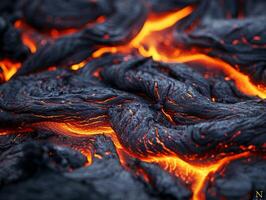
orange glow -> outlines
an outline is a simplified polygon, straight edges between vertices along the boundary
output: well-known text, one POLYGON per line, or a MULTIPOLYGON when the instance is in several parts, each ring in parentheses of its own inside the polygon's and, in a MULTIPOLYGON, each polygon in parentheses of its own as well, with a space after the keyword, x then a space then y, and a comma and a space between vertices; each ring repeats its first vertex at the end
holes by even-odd
POLYGON ((158 19, 152 20, 147 20, 139 34, 129 43, 134 47, 137 48, 142 44, 140 43, 149 35, 153 32, 161 31, 168 28, 173 26, 177 22, 187 16, 193 11, 192 7, 188 6, 181 10, 171 14, 162 17, 158 19))
POLYGON ((147 57, 152 57, 155 61, 172 62, 181 62, 179 63, 196 62, 203 63, 204 66, 222 70, 230 79, 234 80, 236 85, 239 90, 248 95, 257 96, 261 98, 266 98, 266 91, 265 87, 261 86, 257 86, 251 82, 248 76, 240 72, 236 69, 227 63, 219 59, 214 58, 200 53, 184 53, 182 49, 178 49, 171 47, 171 42, 172 38, 163 37, 162 35, 165 34, 162 31, 172 26, 177 22, 183 18, 187 16, 193 11, 192 7, 186 7, 186 8, 171 14, 161 17, 154 19, 149 18, 145 23, 142 29, 138 35, 128 44, 123 46, 113 47, 104 47, 99 49, 93 53, 92 57, 96 58, 99 57, 105 53, 115 53, 119 52, 124 53, 130 53, 133 49, 137 49, 140 55, 147 57), (165 44, 165 48, 169 48, 167 52, 166 52, 158 47, 160 41, 165 44), (162 32, 159 38, 154 34, 159 31, 162 32))
MULTIPOLYGON (((195 52, 185 52, 181 49, 174 49, 170 47, 172 38, 158 38, 153 36, 159 31, 163 37, 165 30, 175 25, 178 21, 187 16, 193 11, 193 7, 187 7, 176 12, 155 18, 151 17, 146 21, 142 29, 134 39, 126 45, 115 47, 103 47, 94 52, 92 56, 94 58, 99 57, 105 53, 130 53, 136 50, 144 57, 152 57, 155 61, 187 63, 194 62, 202 64, 208 68, 221 70, 225 75, 225 81, 233 80, 239 90, 246 94, 260 97, 261 98, 266 98, 266 88, 262 85, 257 86, 253 84, 248 76, 240 72, 229 64, 219 59, 211 57, 201 53, 195 52), (165 45, 164 48, 170 49, 162 49, 158 44, 163 41, 165 45)), ((178 177, 191 186, 193 190, 193 200, 205 200, 203 189, 207 182, 215 173, 220 171, 227 164, 234 160, 245 158, 251 155, 250 151, 254 150, 255 147, 251 145, 247 148, 239 147, 245 152, 237 154, 224 154, 225 157, 218 160, 206 163, 191 163, 173 155, 169 156, 159 154, 155 156, 146 158, 135 155, 131 155, 120 143, 115 132, 108 123, 104 119, 108 116, 101 116, 86 120, 83 125, 81 122, 68 122, 64 123, 58 122, 45 122, 33 124, 36 127, 44 127, 58 133, 74 137, 88 137, 102 134, 111 138, 116 148, 121 164, 126 167, 126 162, 124 152, 143 161, 151 163, 157 163, 164 169, 178 177)), ((17 70, 21 64, 8 61, 1 61, 0 65, 4 73, 5 80, 8 80, 17 70)), ((22 36, 23 43, 29 47, 32 53, 36 52, 37 48, 34 41, 30 39, 26 32, 22 36)), ((92 163, 93 157, 101 159, 100 155, 91 153, 90 149, 82 148, 80 150, 87 158, 89 166, 92 163)), ((52 38, 57 38, 63 34, 70 34, 76 32, 75 28, 63 31, 53 30, 48 33, 52 38)), ((85 65, 86 61, 71 66, 71 70, 77 70, 81 68, 85 65)), ((174 124, 174 120, 165 110, 161 109, 161 111, 168 120, 174 124)), ((24 27, 22 21, 17 21, 14 25, 18 28, 24 27)), ((96 21, 99 23, 105 22, 105 18, 102 16, 96 21)), ((159 99, 159 96, 157 85, 154 92, 159 99)), ((101 103, 113 100, 110 98, 105 100, 96 102, 101 103)), ((0 135, 11 134, 7 131, 2 131, 0 135)), ((157 144, 164 145, 161 141, 156 138, 157 144)), ((260 40, 260 37, 254 37, 254 40, 260 40)), ((215 98, 210 99, 215 102, 215 98)), ((142 174, 145 172, 138 172, 142 174)), ((236 44, 238 41, 234 41, 236 44)))
POLYGON ((106 21, 106 17, 104 16, 99 16, 96 20, 97 23, 104 23, 106 21))
POLYGON ((153 162, 158 163, 166 170, 174 174, 178 177, 182 179, 184 181, 188 183, 192 183, 193 196, 192 199, 195 200, 201 200, 205 199, 204 193, 202 190, 206 182, 211 175, 218 171, 224 166, 230 162, 237 159, 244 158, 250 156, 250 152, 245 152, 238 154, 234 155, 230 155, 214 163, 201 165, 191 164, 177 157, 158 157, 152 158, 149 160, 145 160, 148 162, 153 162))
POLYGON ((0 132, 0 136, 4 136, 9 135, 15 133, 15 131, 9 130, 1 130, 0 132))
POLYGON ((142 29, 134 39, 128 44, 123 46, 115 47, 104 47, 99 49, 93 53, 92 57, 96 58, 99 57, 105 53, 112 53, 121 52, 125 53, 126 52, 130 52, 132 48, 137 48, 135 49, 143 48, 143 43, 142 45, 143 40, 147 38, 151 33, 161 31, 170 27, 183 18, 187 16, 193 11, 192 7, 189 6, 185 8, 174 13, 169 14, 161 17, 155 18, 150 17, 145 23, 142 29))
MULTIPOLYGON (((227 63, 219 59, 213 58, 204 54, 198 53, 185 53, 180 49, 173 49, 172 47, 166 52, 158 47, 158 44, 163 41, 167 47, 171 46, 171 38, 164 37, 160 38, 153 35, 158 32, 162 33, 161 36, 164 34, 163 31, 174 26, 177 22, 190 14, 194 10, 190 5, 178 11, 158 17, 150 16, 144 25, 142 29, 132 41, 126 45, 114 47, 102 47, 93 53, 92 57, 95 58, 99 57, 105 53, 115 53, 119 52, 124 53, 129 53, 136 48, 140 54, 145 57, 151 57, 156 61, 185 63, 190 62, 199 62, 204 64, 204 66, 222 70, 225 74, 227 76, 234 81, 238 89, 242 92, 248 95, 257 96, 261 98, 266 98, 266 91, 265 86, 252 84, 248 76, 242 73, 227 63)), ((37 47, 35 43, 28 34, 33 29, 19 19, 15 24, 15 27, 22 30, 22 39, 24 44, 29 47, 32 53, 36 52, 37 47)), ((51 38, 56 38, 62 35, 70 34, 76 32, 76 29, 69 29, 60 31, 52 29, 49 34, 51 38)), ((82 62, 71 66, 71 70, 77 70, 83 67, 86 61, 82 62)), ((95 21, 98 23, 102 23, 107 19, 103 16, 101 16, 95 21)), ((14 68, 11 69, 7 76, 7 80, 15 73, 14 68)), ((259 40, 260 38, 255 36, 253 40, 259 40)), ((89 22, 86 26, 93 24, 89 22)))
POLYGON ((37 46, 35 41, 30 37, 30 33, 33 32, 33 29, 26 24, 22 21, 21 20, 17 20, 14 25, 17 29, 21 30, 21 35, 23 44, 29 48, 31 52, 31 53, 35 53, 37 49, 37 46))
POLYGON ((6 81, 10 79, 16 72, 20 67, 21 65, 21 63, 15 62, 13 62, 9 60, 5 59, 5 60, 0 61, 0 66, 3 71, 3 74, 6 81))
POLYGON ((112 138, 112 140, 117 148, 121 149, 122 147, 119 142, 114 131, 113 130, 110 126, 110 125, 105 124, 99 125, 101 124, 97 124, 96 127, 91 125, 86 125, 86 127, 79 126, 72 123, 61 123, 49 122, 45 122, 41 124, 44 126, 58 133, 78 137, 83 137, 97 135, 103 134, 107 136, 112 138))
POLYGON ((100 124, 94 124, 94 126, 91 124, 86 125, 86 128, 83 127, 78 125, 79 124, 67 123, 63 123, 49 122, 40 123, 43 124, 41 125, 48 128, 58 133, 61 133, 67 135, 79 137, 82 137, 90 135, 90 136, 94 135, 105 134, 111 134, 113 133, 113 129, 108 125, 101 124, 101 122, 98 123, 100 124))
POLYGON ((221 70, 228 76, 227 80, 233 79, 238 89, 244 93, 249 95, 258 96, 261 98, 265 99, 266 97, 266 89, 259 86, 254 85, 250 80, 248 76, 240 72, 227 63, 219 59, 216 59, 206 55, 202 54, 185 55, 181 56, 175 57, 164 56, 158 53, 155 48, 153 48, 152 55, 154 60, 168 62, 177 62, 184 63, 191 62, 195 61, 206 65, 203 66, 217 68, 221 70))
POLYGON ((170 116, 167 112, 166 113, 162 107, 161 111, 168 120, 173 124, 175 124, 174 120, 172 119, 171 114, 170 116))
POLYGON ((69 35, 74 33, 78 31, 76 29, 72 29, 62 30, 61 31, 54 29, 52 29, 49 33, 50 37, 54 39, 56 39, 64 35, 69 35))
MULTIPOLYGON (((192 200, 201 200, 205 199, 204 193, 202 191, 203 187, 204 187, 207 180, 216 172, 222 169, 225 165, 234 160, 247 157, 251 155, 251 153, 246 151, 246 152, 241 153, 233 155, 233 154, 230 155, 212 163, 192 164, 187 162, 176 156, 172 156, 158 155, 156 157, 152 157, 146 158, 139 157, 137 158, 145 162, 157 163, 163 168, 169 172, 180 178, 188 184, 192 184, 193 194, 192 200)), ((115 133, 111 127, 107 125, 105 126, 98 126, 94 129, 89 126, 85 128, 83 127, 78 127, 77 125, 69 123, 50 123, 46 122, 41 125, 48 127, 52 130, 58 132, 59 130, 61 134, 65 134, 73 136, 87 137, 100 134, 103 134, 111 138, 117 150, 121 164, 126 167, 126 162, 123 151, 126 151, 120 143, 115 133)), ((97 159, 99 157, 99 155, 96 155, 97 159)))
POLYGON ((86 166, 90 166, 92 163, 92 159, 93 157, 91 149, 89 147, 85 148, 87 147, 74 146, 70 148, 72 148, 73 149, 80 152, 82 154, 86 157, 87 161, 88 162, 84 165, 86 166))
MULTIPOLYGON (((265 87, 261 85, 257 86, 252 83, 247 75, 245 75, 237 70, 227 63, 219 59, 216 59, 206 55, 205 54, 195 53, 184 54, 181 49, 174 49, 170 50, 166 53, 159 50, 161 49, 157 47, 159 39, 151 35, 157 32, 162 31, 173 26, 177 22, 181 19, 189 15, 193 11, 192 7, 187 7, 181 10, 159 17, 150 17, 145 23, 142 29, 136 37, 128 44, 123 46, 113 47, 104 47, 99 49, 93 53, 92 57, 96 58, 106 53, 118 53, 116 52, 128 53, 132 52, 133 49, 137 49, 140 54, 145 57, 152 57, 155 61, 172 62, 178 62, 182 63, 193 62, 199 62, 204 64, 204 66, 222 70, 229 78, 235 81, 235 83, 239 90, 248 95, 257 96, 261 98, 266 98, 266 91, 265 87)), ((24 44, 29 47, 32 53, 36 52, 37 47, 34 41, 28 36, 27 32, 22 31, 22 39, 24 44)), ((52 38, 56 38, 63 34, 69 34, 75 32, 76 30, 71 30, 59 31, 52 29, 50 35, 52 38)), ((20 29, 31 29, 21 21, 16 21, 15 26, 20 29)), ((8 71, 6 67, 6 74, 7 80, 16 72, 16 68, 12 68, 8 71)), ((77 70, 83 67, 85 63, 85 61, 77 64, 72 65, 71 68, 73 70, 77 70)), ((98 19, 100 23, 105 20, 104 16, 98 19)), ((169 38, 162 38, 166 41, 163 42, 168 42, 169 38)))
POLYGON ((87 166, 88 166, 92 164, 92 156, 91 151, 84 148, 80 149, 76 149, 79 150, 85 157, 86 155, 87 161, 86 167, 87 166))
POLYGON ((119 51, 119 47, 104 47, 102 48, 101 48, 96 51, 92 54, 92 57, 96 58, 101 56, 106 53, 117 53, 119 51))
POLYGON ((83 67, 86 63, 87 62, 83 61, 77 64, 72 65, 71 68, 73 70, 77 70, 83 67))
POLYGON ((102 159, 102 156, 99 154, 95 153, 94 156, 95 158, 102 159))
POLYGON ((30 39, 30 37, 25 34, 22 34, 22 40, 23 44, 29 48, 31 52, 31 53, 35 53, 37 49, 37 47, 34 41, 30 39))
POLYGON ((10 130, 11 129, 5 130, 0 130, 0 136, 4 136, 14 134, 18 134, 23 133, 30 132, 34 131, 30 128, 20 128, 20 127, 17 129, 16 129, 12 130, 14 129, 10 130))

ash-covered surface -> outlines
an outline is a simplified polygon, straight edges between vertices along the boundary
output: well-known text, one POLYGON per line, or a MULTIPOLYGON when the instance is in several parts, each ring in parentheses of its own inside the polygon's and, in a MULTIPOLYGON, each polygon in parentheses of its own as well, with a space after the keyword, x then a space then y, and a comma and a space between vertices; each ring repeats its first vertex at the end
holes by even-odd
POLYGON ((172 200, 258 199, 262 193, 266 194, 265 154, 266 150, 266 101, 259 95, 247 95, 239 86, 239 80, 229 79, 224 71, 210 67, 205 63, 168 63, 145 57, 131 44, 145 26, 151 15, 161 16, 169 12, 176 12, 182 9, 190 8, 192 12, 161 34, 170 34, 172 41, 168 46, 186 51, 193 51, 227 63, 243 77, 248 77, 243 88, 264 88, 266 83, 266 37, 265 16, 266 3, 262 0, 226 0, 218 1, 198 0, 126 0, 57 0, 13 1, 1 0, 0 5, 0 72, 1 76, 0 95, 0 200, 46 200, 107 199, 172 200), (8 71, 3 64, 6 60, 13 62, 20 62, 21 66, 10 80, 3 78, 8 71), (130 52, 108 51, 106 55, 95 57, 94 53, 102 48, 117 48, 123 46, 132 48, 130 52), (29 38, 25 38, 25 30, 17 27, 23 22, 38 44, 35 53, 29 45, 29 38), (82 61, 86 63, 81 69, 75 70, 70 66, 82 61), (63 34, 55 38, 52 33, 63 34))

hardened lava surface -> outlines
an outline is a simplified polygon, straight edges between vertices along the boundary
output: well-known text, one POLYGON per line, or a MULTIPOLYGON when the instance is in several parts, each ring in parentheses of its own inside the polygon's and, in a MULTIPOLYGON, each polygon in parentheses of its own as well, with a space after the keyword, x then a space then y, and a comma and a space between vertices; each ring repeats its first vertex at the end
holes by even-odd
POLYGON ((101 199, 108 200, 248 200, 261 199, 266 193, 266 61, 266 37, 265 15, 266 3, 262 0, 223 0, 219 1, 197 0, 59 0, 19 0, 13 1, 1 0, 0 5, 0 188, 0 199, 7 200, 97 200, 101 199))

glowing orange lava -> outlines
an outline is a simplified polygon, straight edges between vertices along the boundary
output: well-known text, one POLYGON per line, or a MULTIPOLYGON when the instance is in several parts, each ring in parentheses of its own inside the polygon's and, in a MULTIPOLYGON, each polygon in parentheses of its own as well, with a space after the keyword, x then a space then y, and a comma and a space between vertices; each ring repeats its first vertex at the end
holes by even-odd
POLYGON ((153 52, 152 52, 155 56, 154 55, 154 60, 167 62, 177 62, 184 63, 196 61, 196 62, 205 64, 205 66, 209 67, 213 67, 221 69, 229 78, 228 80, 232 79, 235 83, 239 90, 246 94, 254 96, 258 96, 261 98, 265 99, 266 97, 266 89, 255 85, 251 82, 248 76, 240 72, 227 63, 219 59, 213 58, 209 56, 202 54, 185 55, 176 57, 172 57, 166 56, 159 54, 155 48, 153 52))
POLYGON ((11 129, 4 130, 0 130, 0 136, 5 136, 13 134, 31 132, 34 130, 31 128, 23 128, 19 127, 19 128, 12 130, 14 129, 10 130, 11 129))
POLYGON ((155 61, 172 62, 178 62, 182 63, 193 62, 197 62, 205 64, 206 67, 209 67, 222 70, 229 78, 235 81, 235 83, 239 90, 248 95, 257 96, 261 98, 266 98, 266 89, 263 87, 254 85, 250 80, 248 76, 240 72, 236 69, 227 63, 219 59, 214 58, 200 53, 185 53, 180 49, 174 49, 171 45, 171 38, 164 37, 160 40, 167 44, 166 46, 170 47, 166 54, 164 49, 163 53, 158 46, 159 41, 158 37, 154 36, 153 34, 159 31, 162 31, 172 26, 177 22, 191 13, 193 9, 191 7, 187 7, 183 9, 174 13, 169 14, 166 16, 154 19, 148 19, 145 23, 142 29, 138 35, 128 44, 123 46, 115 47, 105 47, 101 48, 94 52, 92 56, 95 58, 99 57, 105 53, 115 53, 119 52, 124 53, 128 53, 132 51, 132 49, 137 49, 140 54, 145 57, 152 57, 155 61))
POLYGON ((81 152, 79 153, 81 153, 86 156, 87 160, 86 166, 88 166, 92 164, 92 160, 93 156, 91 151, 85 148, 75 148, 77 149, 73 148, 76 150, 81 152))
POLYGON ((145 23, 142 29, 132 41, 128 44, 123 46, 113 47, 104 47, 99 49, 93 53, 92 57, 97 58, 95 57, 99 57, 105 53, 109 53, 109 52, 113 53, 120 52, 129 52, 133 49, 135 48, 140 50, 140 49, 144 48, 143 45, 144 39, 146 39, 151 33, 161 31, 166 29, 172 26, 177 22, 183 18, 187 16, 193 11, 192 7, 189 6, 185 8, 174 13, 169 14, 161 17, 150 17, 145 23))
POLYGON ((21 65, 21 63, 15 62, 13 62, 9 60, 5 59, 5 60, 0 61, 0 66, 3 72, 4 77, 5 81, 9 80, 16 72, 20 67, 21 65))
POLYGON ((23 44, 29 48, 31 52, 31 53, 35 53, 37 49, 37 46, 35 41, 30 37, 30 33, 33 32, 33 29, 24 23, 20 20, 17 20, 14 25, 17 29, 21 30, 21 35, 23 44))
POLYGON ((139 48, 144 39, 152 33, 154 32, 161 31, 173 26, 177 22, 187 16, 193 11, 192 7, 188 6, 188 7, 174 13, 158 18, 147 20, 144 25, 142 29, 139 33, 130 43, 131 46, 137 48, 139 48))
POLYGON ((82 137, 90 135, 90 136, 94 135, 98 135, 103 133, 108 135, 109 134, 113 134, 114 132, 112 128, 108 125, 101 124, 97 124, 97 127, 93 127, 92 123, 88 125, 87 124, 86 129, 84 127, 76 125, 72 123, 63 123, 49 122, 45 122, 40 124, 58 133, 64 134, 66 135, 70 135, 78 137, 82 137))
MULTIPOLYGON (((167 51, 162 51, 159 47, 157 38, 152 36, 154 33, 164 31, 173 26, 180 20, 187 16, 193 11, 193 7, 187 7, 176 12, 157 18, 152 17, 147 20, 138 35, 128 44, 116 47, 103 47, 94 52, 92 56, 94 58, 99 57, 105 53, 115 53, 119 52, 126 53, 131 53, 135 48, 143 57, 152 57, 155 61, 172 62, 178 62, 182 63, 195 62, 201 63, 208 67, 222 70, 228 78, 233 80, 241 92, 250 95, 258 96, 261 98, 266 98, 266 88, 263 86, 257 86, 252 83, 247 75, 245 75, 224 61, 199 53, 184 53, 181 48, 167 51)), ((194 164, 187 162, 176 156, 171 156, 157 155, 156 157, 142 158, 137 158, 147 162, 157 163, 166 170, 174 174, 186 182, 192 184, 193 194, 193 200, 201 200, 205 199, 203 189, 205 184, 214 173, 222 169, 225 165, 234 160, 250 156, 250 152, 246 151, 242 153, 234 155, 229 155, 219 160, 212 163, 204 164, 194 164)), ((44 127, 60 134, 68 135, 73 137, 87 137, 95 135, 103 134, 111 138, 119 155, 122 151, 126 151, 120 143, 115 133, 108 123, 104 123, 102 119, 106 116, 99 116, 92 120, 88 120, 84 126, 79 124, 71 123, 48 122, 44 122, 33 125, 35 126, 44 127)), ((3 60, 0 63, 6 81, 17 71, 21 64, 19 63, 13 63, 7 60, 3 60)), ((35 42, 26 34, 22 33, 22 37, 23 43, 29 47, 33 54, 37 48, 35 42)), ((51 38, 56 38, 63 34, 68 34, 77 31, 71 29, 64 32, 60 32, 56 30, 52 30, 50 34, 51 38)), ((88 149, 79 149, 86 156, 90 165, 93 155, 88 149)), ((71 66, 71 70, 77 70, 84 66, 85 61, 71 66)), ((162 109, 162 112, 168 120, 174 123, 170 115, 162 109)), ((17 21, 14 27, 21 28, 24 26, 21 21, 17 21)), ((10 134, 10 132, 3 131, 0 135, 10 134)), ((120 159, 121 164, 127 161, 120 159)), ((103 16, 98 22, 104 21, 103 16)), ((169 42, 165 37, 165 43, 169 42)))
MULTIPOLYGON (((16 62, 6 59, 0 61, 0 66, 3 72, 5 82, 6 81, 8 81, 17 71, 21 66, 21 64, 20 62, 16 62)), ((32 53, 35 53, 37 49, 35 42, 26 34, 25 35, 22 31, 22 41, 24 44, 24 45, 28 47, 32 53)), ((17 21, 15 24, 16 29, 17 28, 19 28, 22 26, 22 22, 21 21, 17 21)))
MULTIPOLYGON (((208 56, 207 55, 195 52, 185 53, 181 49, 173 48, 171 44, 171 38, 165 37, 159 38, 153 35, 159 32, 164 35, 163 31, 174 26, 177 22, 190 14, 194 10, 190 5, 176 12, 157 17, 155 16, 150 16, 139 33, 137 35, 131 42, 123 46, 103 47, 94 52, 92 56, 94 58, 99 57, 105 53, 118 53, 116 52, 129 53, 133 51, 131 50, 137 49, 140 54, 145 57, 152 57, 155 61, 172 62, 178 62, 182 63, 193 62, 203 63, 204 66, 222 70, 228 78, 234 80, 234 81, 239 90, 248 95, 257 96, 261 98, 266 98, 266 88, 260 85, 256 85, 251 82, 248 76, 242 73, 227 63, 219 59, 208 56), (159 43, 163 41, 169 47, 168 51, 163 50, 158 47, 159 43)), ((22 39, 24 44, 29 47, 33 54, 36 50, 38 48, 25 29, 31 32, 30 27, 18 19, 15 24, 15 27, 22 30, 22 39)), ((60 36, 76 32, 78 30, 72 29, 61 31, 52 29, 49 34, 51 38, 56 38, 60 36)), ((82 62, 71 66, 71 70, 77 70, 83 67, 86 61, 82 62)), ((105 17, 101 16, 96 21, 97 23, 101 23, 105 21, 105 17)), ((14 69, 18 69, 13 67, 10 73, 9 78, 15 73, 14 69)), ((89 23, 86 26, 93 24, 89 23)))
MULTIPOLYGON (((146 162, 157 163, 161 166, 166 170, 180 178, 187 183, 192 183, 193 195, 192 200, 201 200, 205 199, 204 193, 202 190, 206 182, 210 176, 224 167, 225 165, 234 160, 247 157, 251 155, 251 152, 245 152, 233 155, 229 155, 213 163, 203 164, 192 164, 187 162, 176 156, 171 156, 159 155, 155 157, 146 158, 142 158, 138 157, 138 159, 146 162)), ((122 151, 125 151, 119 141, 115 133, 111 127, 107 125, 98 127, 94 129, 90 128, 78 127, 77 125, 69 123, 50 123, 46 122, 41 125, 45 126, 52 130, 62 134, 73 136, 83 137, 96 135, 103 134, 111 138, 119 154, 122 154, 122 151)), ((126 161, 119 155, 120 161, 124 166, 126 161)))
POLYGON ((63 123, 49 122, 45 122, 38 124, 36 124, 36 126, 40 126, 40 125, 60 134, 63 134, 76 137, 83 137, 97 135, 103 134, 112 138, 112 140, 117 148, 121 149, 122 147, 119 142, 113 129, 108 124, 100 122, 96 122, 85 125, 87 126, 82 126, 77 124, 69 123, 63 123))
POLYGON ((174 174, 183 180, 188 183, 192 183, 193 196, 192 199, 195 200, 201 200, 205 199, 205 196, 203 191, 202 190, 206 182, 211 175, 218 171, 227 164, 232 161, 237 159, 244 158, 250 156, 250 152, 245 152, 238 154, 234 155, 230 155, 222 159, 211 164, 197 165, 188 163, 181 159, 177 157, 161 157, 151 158, 150 160, 146 160, 146 161, 155 162, 159 164, 161 166, 166 170, 174 174))
POLYGON ((35 53, 37 49, 37 47, 34 41, 30 39, 30 37, 24 34, 22 36, 22 40, 23 44, 29 48, 31 52, 31 53, 35 53))
POLYGON ((77 70, 83 67, 85 67, 83 66, 87 63, 84 61, 81 62, 77 64, 72 65, 71 68, 73 70, 77 70))

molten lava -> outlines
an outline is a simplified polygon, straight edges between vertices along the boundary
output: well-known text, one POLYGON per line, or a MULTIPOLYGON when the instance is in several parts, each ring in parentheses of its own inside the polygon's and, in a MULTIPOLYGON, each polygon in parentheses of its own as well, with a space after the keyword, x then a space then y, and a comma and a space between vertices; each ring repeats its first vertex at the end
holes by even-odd
MULTIPOLYGON (((151 16, 145 23, 142 29, 134 39, 128 44, 121 46, 113 46, 103 47, 94 52, 92 56, 94 58, 99 57, 105 53, 131 53, 136 49, 140 55, 147 57, 152 57, 155 61, 189 63, 190 62, 203 64, 208 68, 219 69, 227 76, 226 80, 233 80, 239 90, 246 94, 260 97, 261 98, 266 98, 266 91, 265 87, 256 85, 251 82, 248 76, 240 72, 227 63, 219 59, 211 57, 201 53, 193 52, 186 52, 181 49, 173 49, 170 45, 172 38, 164 38, 164 48, 170 47, 167 49, 162 49, 159 43, 163 40, 153 36, 158 32, 163 33, 174 26, 178 21, 187 16, 193 11, 193 7, 187 7, 179 11, 158 17, 151 16)), ((193 164, 183 160, 179 157, 159 155, 155 157, 146 158, 136 157, 142 161, 156 163, 163 167, 166 170, 188 183, 192 183, 193 195, 193 200, 200 200, 205 199, 203 189, 207 180, 215 173, 222 169, 225 165, 234 160, 250 156, 251 152, 245 151, 245 152, 233 155, 229 155, 219 160, 212 163, 193 164)), ((120 143, 114 131, 108 123, 103 122, 106 116, 101 116, 94 119, 89 119, 84 126, 77 123, 44 122, 33 125, 39 127, 44 127, 60 134, 77 137, 87 137, 95 135, 103 134, 111 138, 116 148, 117 152, 127 151, 120 143)), ((9 80, 15 73, 22 63, 14 63, 8 60, 4 60, 0 62, 0 66, 3 71, 4 79, 9 80)), ((28 34, 22 32, 22 39, 24 44, 29 47, 31 53, 35 53, 37 49, 36 43, 32 40, 28 34)), ((50 35, 53 39, 65 34, 69 34, 76 31, 72 29, 64 32, 60 32, 56 30, 52 30, 50 35)), ((79 149, 87 158, 89 165, 92 161, 92 152, 86 149, 79 149)), ((86 62, 82 62, 71 66, 71 70, 77 70, 83 67, 86 62)), ((162 109, 160 110, 170 122, 174 123, 170 115, 162 109)), ((23 30, 25 27, 21 21, 17 21, 14 26, 23 30)), ((4 132, 0 135, 8 134, 10 132, 4 132)), ((100 17, 99 22, 102 22, 104 19, 100 17)), ((119 160, 122 162, 126 161, 119 160)))
POLYGON ((205 199, 203 189, 207 180, 210 179, 213 174, 217 172, 221 169, 227 164, 234 160, 235 160, 247 157, 251 155, 249 152, 244 152, 239 154, 228 156, 222 159, 210 164, 206 164, 198 165, 191 164, 177 157, 171 157, 153 158, 149 161, 159 163, 164 169, 174 174, 183 180, 188 183, 192 183, 193 195, 192 199, 195 200, 201 200, 205 199))
MULTIPOLYGON (((266 90, 264 86, 252 84, 248 76, 240 72, 227 63, 219 59, 208 56, 207 55, 195 52, 186 52, 181 49, 170 47, 172 38, 158 37, 154 34, 159 32, 162 36, 166 30, 173 27, 177 22, 191 14, 193 9, 190 5, 178 11, 168 14, 160 16, 150 16, 141 30, 130 43, 121 46, 103 47, 94 52, 92 57, 95 58, 99 57, 105 53, 131 53, 134 49, 138 50, 139 54, 145 57, 152 57, 155 61, 172 62, 178 62, 182 63, 195 62, 201 63, 208 67, 222 70, 226 76, 233 80, 240 91, 248 95, 257 96, 261 98, 266 98, 266 90), (159 47, 160 43, 164 43, 164 50, 159 47)), ((15 23, 15 27, 22 30, 22 39, 24 44, 29 47, 32 53, 36 53, 37 47, 36 42, 29 35, 34 31, 30 27, 23 22, 19 20, 15 23)), ((62 31, 52 29, 48 35, 52 38, 55 39, 61 36, 76 32, 77 30, 73 29, 62 31)), ((15 73, 18 68, 18 64, 14 67, 10 68, 6 68, 7 80, 15 73)), ((71 66, 71 70, 77 70, 83 67, 86 61, 82 62, 71 66)), ((100 16, 95 22, 101 23, 104 22, 105 18, 100 16)))
POLYGON ((20 67, 21 65, 22 64, 18 62, 14 62, 6 59, 1 61, 0 62, 0 68, 1 68, 3 72, 4 78, 5 81, 9 80, 16 72, 20 67))
POLYGON ((22 41, 26 47, 27 46, 30 49, 31 53, 35 53, 37 51, 37 47, 36 43, 31 37, 31 33, 35 31, 34 30, 20 20, 16 21, 14 25, 16 28, 21 30, 22 36, 21 34, 22 40, 22 41))
MULTIPOLYGON (((156 163, 166 170, 183 180, 187 183, 192 183, 193 195, 192 200, 201 200, 205 199, 203 189, 207 180, 214 174, 223 168, 227 164, 231 161, 247 157, 252 154, 246 150, 245 152, 237 154, 229 155, 217 161, 210 163, 192 164, 176 156, 171 156, 159 155, 155 157, 146 158, 138 157, 136 158, 143 161, 152 163, 156 163)), ((84 127, 69 123, 51 123, 45 122, 40 125, 60 134, 65 134, 70 136, 81 137, 87 137, 95 135, 103 134, 111 138, 116 148, 121 164, 125 165, 125 160, 122 155, 124 151, 128 155, 135 157, 134 155, 130 154, 126 150, 120 143, 115 133, 111 127, 107 125, 98 127, 93 129, 89 126, 91 128, 84 127)), ((82 151, 87 157, 90 164, 92 159, 91 153, 83 149, 82 151)))
POLYGON ((248 95, 257 96, 261 98, 266 98, 266 89, 260 86, 254 85, 250 80, 248 76, 240 72, 227 63, 219 59, 208 56, 207 55, 195 52, 185 52, 180 49, 170 47, 171 42, 171 38, 166 38, 164 37, 160 39, 153 34, 160 31, 161 31, 161 35, 164 35, 162 31, 171 27, 183 18, 187 16, 193 11, 192 7, 187 7, 183 9, 174 13, 169 14, 166 16, 155 18, 151 18, 147 20, 139 34, 128 44, 123 46, 115 47, 104 47, 94 52, 92 56, 95 58, 99 57, 105 53, 116 53, 118 52, 127 53, 132 51, 132 49, 137 49, 140 54, 145 57, 152 57, 155 61, 172 62, 178 62, 182 63, 195 62, 202 63, 206 66, 211 68, 218 69, 222 70, 229 78, 235 81, 235 83, 239 90, 248 95), (167 43, 164 47, 169 48, 169 50, 159 48, 159 42, 167 43))

